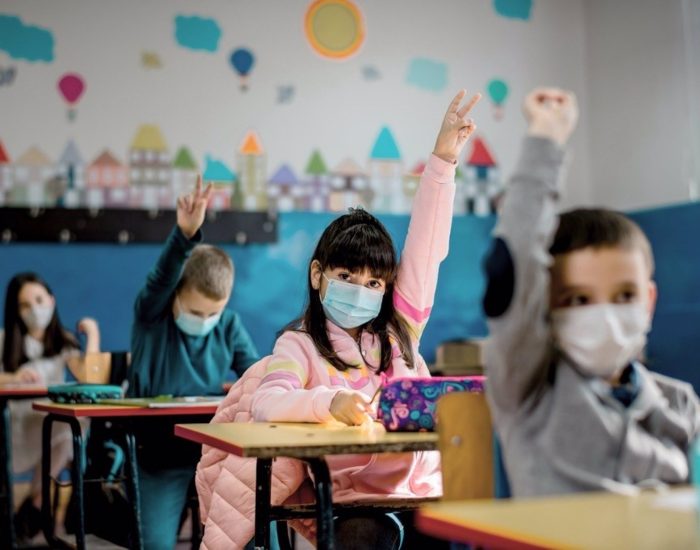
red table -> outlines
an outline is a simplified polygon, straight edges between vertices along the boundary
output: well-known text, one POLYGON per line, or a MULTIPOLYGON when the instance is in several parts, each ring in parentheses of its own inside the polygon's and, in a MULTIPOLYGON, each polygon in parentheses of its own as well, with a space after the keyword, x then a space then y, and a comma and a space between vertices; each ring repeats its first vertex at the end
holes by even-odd
MULTIPOLYGON (((73 459, 71 473, 73 488, 76 497, 78 518, 76 532, 76 547, 80 550, 85 549, 85 525, 83 495, 83 465, 84 443, 78 418, 108 418, 130 420, 147 417, 157 417, 214 416, 219 403, 205 404, 185 407, 179 406, 168 407, 150 408, 146 406, 132 406, 93 404, 59 404, 48 401, 38 401, 33 403, 33 409, 48 414, 44 420, 42 443, 42 510, 44 534, 51 547, 65 547, 65 542, 56 537, 54 519, 51 514, 50 497, 50 488, 51 430, 54 422, 65 422, 71 427, 73 442, 73 459)), ((127 450, 126 456, 127 495, 133 504, 132 533, 135 548, 142 548, 142 544, 135 436, 128 425, 124 425, 124 437, 127 450)))

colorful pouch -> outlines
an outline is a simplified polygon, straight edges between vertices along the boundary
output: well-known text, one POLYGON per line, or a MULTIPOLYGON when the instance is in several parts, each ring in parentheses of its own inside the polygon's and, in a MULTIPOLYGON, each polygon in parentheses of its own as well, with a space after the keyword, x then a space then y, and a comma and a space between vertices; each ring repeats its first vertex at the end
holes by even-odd
POLYGON ((436 406, 438 398, 447 393, 458 391, 483 392, 485 376, 467 376, 463 377, 400 378, 395 378, 384 385, 381 391, 377 417, 388 431, 434 431, 436 406))
POLYGON ((90 384, 75 383, 71 384, 62 384, 47 387, 49 399, 57 403, 66 404, 91 404, 96 403, 102 399, 118 399, 123 397, 122 387, 114 385, 90 384))

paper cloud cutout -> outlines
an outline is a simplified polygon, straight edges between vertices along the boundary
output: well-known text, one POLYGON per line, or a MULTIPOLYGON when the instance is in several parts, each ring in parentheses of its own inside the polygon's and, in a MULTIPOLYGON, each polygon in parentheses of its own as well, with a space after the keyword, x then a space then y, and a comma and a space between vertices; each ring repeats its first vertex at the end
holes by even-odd
POLYGON ((32 62, 41 61, 51 63, 54 59, 54 37, 50 30, 36 26, 25 24, 19 17, 12 15, 0 14, 0 50, 5 51, 11 58, 26 60, 32 62))
POLYGON ((179 15, 175 17, 175 37, 178 44, 183 47, 194 50, 202 50, 211 52, 215 52, 218 48, 218 43, 221 36, 221 30, 218 24, 214 19, 195 16, 189 16, 179 15))

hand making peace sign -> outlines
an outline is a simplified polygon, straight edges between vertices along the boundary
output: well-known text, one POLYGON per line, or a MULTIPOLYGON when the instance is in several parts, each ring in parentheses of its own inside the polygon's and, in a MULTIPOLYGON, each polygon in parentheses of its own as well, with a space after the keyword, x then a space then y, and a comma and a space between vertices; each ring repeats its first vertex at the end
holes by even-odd
POLYGON ((440 158, 448 162, 455 164, 464 146, 477 127, 471 118, 466 118, 469 113, 482 97, 480 93, 475 94, 464 106, 460 108, 460 104, 466 95, 465 89, 459 91, 449 106, 438 135, 433 153, 440 158))
POLYGON ((193 237, 204 222, 207 206, 212 190, 212 184, 208 185, 205 191, 202 191, 202 180, 201 175, 198 175, 196 186, 192 193, 179 197, 177 201, 177 224, 185 236, 189 239, 193 237))

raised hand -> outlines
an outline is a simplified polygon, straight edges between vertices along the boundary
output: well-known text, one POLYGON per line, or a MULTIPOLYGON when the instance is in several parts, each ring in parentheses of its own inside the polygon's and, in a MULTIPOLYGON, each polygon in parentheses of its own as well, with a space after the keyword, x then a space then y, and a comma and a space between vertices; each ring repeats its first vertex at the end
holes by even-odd
POLYGON ((523 104, 523 112, 529 124, 528 135, 552 139, 561 146, 565 144, 576 126, 579 113, 576 98, 572 92, 555 88, 535 88, 526 97, 523 104))
POLYGON ((192 238, 200 228, 204 221, 207 206, 212 190, 211 183, 207 186, 206 190, 202 191, 202 180, 201 175, 198 175, 197 181, 195 189, 192 193, 179 197, 177 201, 177 225, 183 233, 188 239, 192 238))
POLYGON ((79 333, 85 334, 86 340, 85 353, 98 353, 100 349, 100 333, 97 321, 91 318, 85 317, 78 322, 77 329, 79 333))
POLYGON ((96 335, 99 336, 99 328, 97 322, 91 318, 85 317, 80 320, 77 325, 77 329, 79 333, 82 333, 89 337, 96 335))
POLYGON ((471 118, 466 118, 469 113, 482 97, 480 93, 475 94, 465 105, 460 108, 460 104, 466 95, 466 90, 460 90, 451 103, 444 117, 436 142, 433 154, 446 161, 452 163, 456 162, 464 146, 477 127, 471 118))
POLYGON ((330 406, 330 411, 334 418, 339 421, 351 426, 363 424, 367 418, 370 418, 371 408, 366 398, 357 392, 341 391, 334 396, 330 406))

